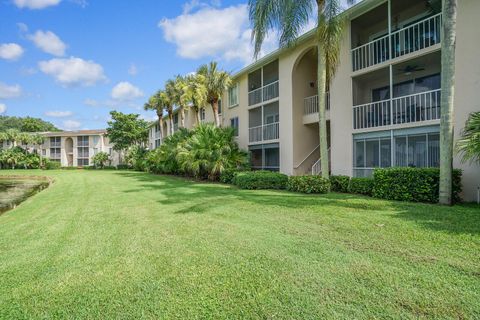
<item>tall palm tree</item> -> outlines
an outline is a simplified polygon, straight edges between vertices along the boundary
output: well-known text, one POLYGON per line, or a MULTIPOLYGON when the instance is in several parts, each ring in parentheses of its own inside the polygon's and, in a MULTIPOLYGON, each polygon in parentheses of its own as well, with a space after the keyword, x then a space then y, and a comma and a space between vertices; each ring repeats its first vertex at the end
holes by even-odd
POLYGON ((174 123, 173 119, 174 111, 174 102, 176 98, 177 92, 175 86, 175 81, 171 79, 170 78, 167 82, 163 91, 161 91, 160 96, 164 109, 167 113, 169 121, 169 135, 173 135, 174 133, 174 123))
POLYGON ((152 110, 156 112, 160 129, 160 138, 163 142, 163 118, 164 106, 162 103, 161 91, 157 91, 154 95, 149 98, 148 102, 144 104, 144 110, 152 110))
POLYGON ((44 136, 43 136, 39 134, 33 134, 31 137, 31 142, 35 147, 36 151, 37 150, 39 158, 39 164, 41 168, 42 166, 42 153, 41 146, 44 142, 45 140, 44 136))
POLYGON ((184 99, 182 97, 184 93, 185 81, 185 77, 181 76, 182 75, 177 75, 174 80, 175 84, 174 91, 174 104, 179 107, 180 121, 180 126, 185 129, 185 111, 188 107, 188 105, 184 99))
POLYGON ((457 13, 457 0, 443 0, 443 18, 442 16, 443 25, 441 35, 441 62, 442 66, 441 83, 442 92, 441 97, 440 145, 440 170, 439 193, 439 204, 452 205, 452 180, 453 162, 454 106, 455 68, 456 21, 457 13))
POLYGON ((189 108, 195 112, 196 125, 199 125, 201 121, 200 118, 200 109, 205 107, 207 103, 207 89, 204 84, 205 84, 205 79, 203 75, 199 74, 193 74, 195 75, 190 75, 185 78, 182 97, 181 98, 184 104, 189 106, 189 108))
POLYGON ((212 61, 208 64, 205 64, 199 67, 198 71, 196 72, 204 77, 204 84, 207 90, 207 102, 211 105, 213 112, 214 116, 215 124, 218 128, 220 126, 219 111, 219 101, 223 93, 231 86, 232 80, 228 72, 219 69, 217 62, 212 61))
POLYGON ((16 147, 17 143, 18 140, 20 135, 20 131, 16 129, 7 129, 5 132, 6 137, 6 141, 10 142, 12 147, 16 147))
MULTIPOLYGON (((322 177, 329 178, 329 165, 327 135, 327 128, 325 110, 326 93, 329 83, 332 79, 339 64, 340 45, 345 24, 343 19, 340 15, 341 9, 340 0, 249 0, 250 18, 253 24, 252 36, 255 44, 255 56, 257 57, 261 50, 262 44, 269 30, 276 27, 280 30, 280 47, 291 46, 296 40, 303 29, 316 14, 317 22, 317 69, 319 121, 320 161, 322 177)), ((355 0, 346 0, 350 5, 355 0)))

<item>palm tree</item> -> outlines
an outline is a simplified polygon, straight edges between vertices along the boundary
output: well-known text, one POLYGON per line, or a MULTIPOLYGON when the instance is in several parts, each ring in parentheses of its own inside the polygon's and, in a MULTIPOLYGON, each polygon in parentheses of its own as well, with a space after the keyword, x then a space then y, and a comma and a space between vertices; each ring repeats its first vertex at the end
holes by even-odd
MULTIPOLYGON (((255 57, 259 54, 264 40, 269 30, 277 25, 280 30, 280 47, 291 46, 300 34, 302 30, 316 14, 317 20, 317 58, 318 62, 317 69, 319 116, 320 160, 322 177, 329 178, 329 167, 326 118, 325 109, 326 94, 329 83, 332 79, 339 64, 340 45, 345 24, 343 19, 340 15, 341 9, 340 0, 249 0, 250 18, 253 24, 253 31, 252 35, 255 45, 255 57)), ((346 0, 348 4, 356 2, 353 0, 346 0)))
POLYGON ((185 105, 189 105, 190 109, 195 112, 196 125, 199 125, 201 121, 200 118, 200 109, 205 107, 207 103, 207 90, 204 84, 205 80, 204 76, 199 74, 193 74, 195 75, 190 75, 185 78, 182 97, 181 98, 185 105))
POLYGON ((188 105, 186 102, 182 97, 184 93, 185 81, 185 77, 183 77, 179 75, 175 76, 174 104, 179 107, 180 119, 180 126, 185 129, 185 111, 187 107, 188 109, 188 105))
POLYGON ((171 79, 169 79, 166 83, 165 88, 166 89, 161 92, 161 97, 163 104, 164 102, 164 107, 167 113, 168 114, 170 131, 169 134, 172 135, 174 134, 174 123, 173 119, 174 111, 175 100, 177 99, 177 94, 178 96, 177 90, 175 87, 175 80, 171 79))
POLYGON ((42 154, 41 145, 44 143, 45 137, 39 134, 33 134, 31 137, 31 143, 36 147, 34 148, 38 151, 39 159, 39 164, 41 168, 42 166, 42 154))
POLYGON ((7 129, 5 132, 6 137, 6 141, 10 142, 12 147, 15 147, 19 138, 20 134, 20 131, 16 129, 7 129))
POLYGON ((160 127, 160 139, 163 140, 163 118, 164 106, 162 103, 161 91, 157 91, 154 95, 149 98, 148 102, 144 104, 144 110, 152 110, 156 112, 158 118, 158 122, 160 127))
POLYGON ((442 16, 443 25, 441 35, 441 62, 442 66, 441 83, 442 92, 441 97, 440 145, 440 171, 439 194, 439 204, 452 205, 452 182, 453 160, 453 143, 454 103, 455 69, 456 20, 457 12, 457 0, 443 0, 443 18, 442 16))
POLYGON ((215 124, 218 128, 220 126, 219 111, 218 113, 219 101, 223 93, 231 86, 232 80, 228 72, 218 69, 218 65, 217 62, 210 62, 209 64, 205 64, 199 67, 198 71, 196 72, 204 77, 204 84, 207 90, 207 102, 211 105, 213 112, 214 116, 215 124))
POLYGON ((456 149, 458 153, 462 154, 462 162, 468 162, 466 161, 475 162, 480 164, 480 112, 472 112, 469 117, 462 132, 461 137, 457 142, 456 149))

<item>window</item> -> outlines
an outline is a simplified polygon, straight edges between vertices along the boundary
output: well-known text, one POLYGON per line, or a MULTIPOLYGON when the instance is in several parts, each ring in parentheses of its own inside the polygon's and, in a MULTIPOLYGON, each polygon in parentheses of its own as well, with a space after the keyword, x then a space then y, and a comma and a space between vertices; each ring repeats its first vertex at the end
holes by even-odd
MULTIPOLYGON (((406 81, 399 83, 393 85, 394 98, 400 97, 417 93, 420 93, 440 89, 441 87, 441 79, 440 73, 435 74, 406 81)), ((384 101, 390 99, 389 86, 378 88, 372 90, 372 102, 384 101)))
POLYGON ((88 147, 89 145, 89 137, 87 136, 81 136, 77 137, 77 146, 80 147, 88 147))
MULTIPOLYGON (((393 166, 400 167, 438 167, 440 156, 439 133, 435 132, 419 132, 422 128, 416 129, 398 130, 391 132, 382 132, 376 133, 380 137, 362 137, 362 135, 357 135, 361 138, 354 138, 354 176, 370 176, 375 168, 382 168, 391 167, 393 162, 393 166)), ((424 129, 422 131, 429 131, 424 129)), ((371 136, 373 134, 366 134, 371 136)))
POLYGON ((77 159, 77 166, 81 167, 84 166, 88 166, 89 164, 89 159, 77 159))
POLYGON ((235 117, 230 119, 230 125, 234 130, 234 136, 238 136, 239 126, 239 118, 237 117, 235 117))
POLYGON ((204 122, 206 117, 205 110, 205 108, 201 108, 199 112, 200 112, 200 118, 201 122, 204 122))
POLYGON ((60 161, 61 157, 61 137, 50 137, 50 157, 48 157, 52 160, 60 161))
POLYGON ((280 167, 280 161, 279 144, 275 142, 275 144, 255 145, 249 148, 250 153, 251 165, 253 169, 264 170, 279 171, 280 167))
POLYGON ((51 137, 50 140, 50 147, 53 148, 58 148, 56 147, 60 148, 61 146, 61 137, 51 137))
POLYGON ((90 158, 89 151, 89 136, 81 136, 77 137, 77 165, 80 166, 88 166, 89 164, 89 156, 90 158))
POLYGON ((229 88, 228 91, 228 106, 230 107, 234 107, 238 105, 239 104, 238 100, 238 96, 239 86, 237 82, 236 84, 229 88))
POLYGON ((100 138, 99 136, 93 136, 93 145, 96 146, 98 145, 100 138))

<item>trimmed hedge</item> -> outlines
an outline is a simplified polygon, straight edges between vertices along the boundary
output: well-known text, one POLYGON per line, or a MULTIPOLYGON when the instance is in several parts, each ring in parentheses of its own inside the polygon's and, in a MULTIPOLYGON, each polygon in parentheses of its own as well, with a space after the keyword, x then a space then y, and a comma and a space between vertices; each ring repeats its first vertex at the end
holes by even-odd
POLYGON ((372 196, 374 185, 374 179, 370 178, 356 177, 354 177, 350 179, 348 190, 349 194, 350 193, 372 196))
POLYGON ((290 176, 288 180, 287 186, 287 190, 295 192, 308 193, 306 194, 317 193, 321 194, 330 192, 331 185, 329 180, 315 175, 311 175, 307 176, 290 176))
POLYGON ((342 175, 338 175, 336 176, 334 175, 330 177, 331 186, 331 190, 335 192, 348 193, 348 190, 350 181, 350 177, 348 176, 342 175))
MULTIPOLYGON (((375 184, 373 192, 374 197, 391 200, 437 203, 439 195, 439 184, 440 170, 437 168, 413 168, 396 168, 376 169, 374 172, 374 178, 375 184)), ((460 194, 462 190, 461 182, 462 170, 454 169, 453 174, 452 199, 455 202, 461 202, 460 194)))
POLYGON ((287 185, 288 181, 288 176, 280 173, 268 171, 253 171, 249 172, 241 172, 237 173, 233 179, 233 183, 242 189, 285 189, 287 185))
POLYGON ((44 169, 47 170, 51 170, 60 169, 61 167, 61 166, 60 162, 54 161, 49 160, 47 159, 44 164, 44 169))
POLYGON ((220 182, 228 184, 232 184, 236 175, 240 172, 239 170, 235 169, 226 169, 222 171, 219 178, 220 182))

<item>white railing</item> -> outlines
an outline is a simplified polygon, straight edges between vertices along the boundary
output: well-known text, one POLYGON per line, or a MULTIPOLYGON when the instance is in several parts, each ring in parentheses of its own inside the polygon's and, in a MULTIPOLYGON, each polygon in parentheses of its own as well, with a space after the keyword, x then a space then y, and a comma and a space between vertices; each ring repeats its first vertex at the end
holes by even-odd
POLYGON ((440 43, 440 32, 441 28, 442 14, 440 13, 392 33, 392 58, 396 58, 440 43))
POLYGON ((279 95, 279 81, 276 81, 263 87, 263 101, 266 101, 274 99, 278 97, 279 95))
POLYGON ((279 123, 278 122, 254 127, 249 128, 249 142, 258 142, 262 141, 279 139, 279 123))
POLYGON ((389 36, 387 35, 360 46, 352 50, 352 61, 353 71, 355 71, 373 66, 374 65, 387 61, 389 58, 389 36))
POLYGON ((248 98, 249 106, 257 104, 277 98, 279 95, 279 82, 278 80, 274 82, 254 90, 248 93, 248 98))
POLYGON ((440 119, 440 105, 441 89, 437 89, 420 93, 413 94, 386 100, 359 105, 353 107, 353 129, 361 129, 372 128, 391 125, 425 121, 436 120, 440 119))
MULTIPOLYGON (((318 113, 318 95, 314 95, 316 96, 312 96, 305 98, 304 99, 304 115, 315 114, 313 113, 318 113)), ((330 96, 328 92, 326 94, 325 100, 325 104, 326 110, 330 110, 330 96)))
POLYGON ((392 111, 393 115, 392 120, 392 124, 398 124, 436 120, 440 119, 440 107, 441 89, 434 90, 392 99, 392 111))
POLYGON ((351 50, 353 71, 364 69, 386 61, 390 59, 399 57, 440 43, 440 34, 441 30, 442 14, 440 13, 393 32, 390 34, 357 47, 351 50), (392 54, 390 54, 390 40, 391 38, 392 54))

